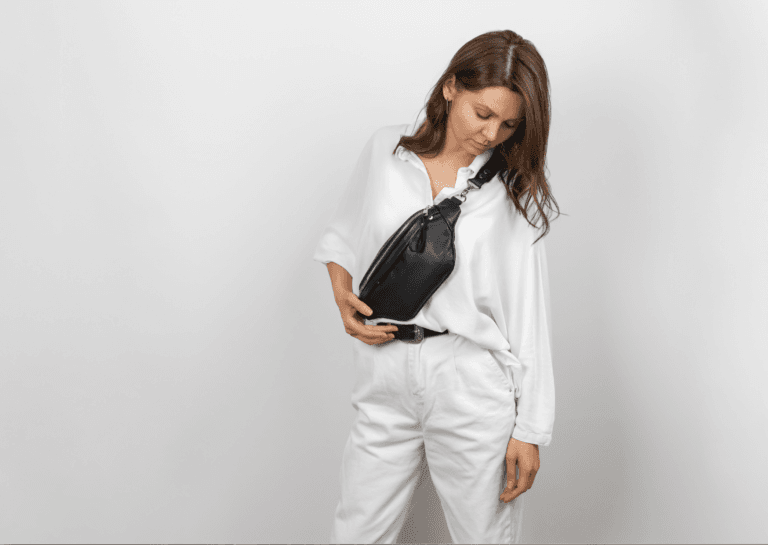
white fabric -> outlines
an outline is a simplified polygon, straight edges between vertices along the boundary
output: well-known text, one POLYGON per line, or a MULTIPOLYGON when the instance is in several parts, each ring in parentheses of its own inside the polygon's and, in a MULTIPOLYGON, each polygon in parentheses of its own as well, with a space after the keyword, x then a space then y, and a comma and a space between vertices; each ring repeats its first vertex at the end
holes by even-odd
MULTIPOLYGON (((491 351, 499 363, 509 368, 514 382, 518 414, 512 438, 546 447, 551 441, 555 412, 555 393, 551 352, 551 325, 547 260, 543 238, 531 245, 541 232, 533 227, 515 210, 498 175, 480 189, 471 190, 461 208, 455 231, 456 264, 453 272, 412 320, 403 322, 381 318, 373 322, 413 323, 429 329, 456 333, 491 351)), ((413 124, 381 127, 369 138, 340 197, 335 212, 316 245, 313 260, 323 263, 335 262, 352 274, 354 294, 359 295, 359 284, 383 243, 416 211, 460 193, 491 156, 492 149, 477 156, 469 166, 459 170, 454 188, 443 188, 433 201, 429 174, 418 155, 400 147, 392 154, 402 134, 412 135, 426 115, 422 113, 413 124)))
POLYGON ((340 478, 341 494, 334 516, 329 543, 395 543, 406 519, 413 494, 427 466, 442 507, 448 529, 454 543, 517 543, 521 542, 523 509, 527 491, 507 504, 500 500, 506 481, 506 452, 515 420, 514 388, 491 353, 462 336, 450 333, 427 338, 417 345, 394 340, 371 346, 355 339, 353 349, 355 377, 351 400, 357 414, 344 449, 340 478))

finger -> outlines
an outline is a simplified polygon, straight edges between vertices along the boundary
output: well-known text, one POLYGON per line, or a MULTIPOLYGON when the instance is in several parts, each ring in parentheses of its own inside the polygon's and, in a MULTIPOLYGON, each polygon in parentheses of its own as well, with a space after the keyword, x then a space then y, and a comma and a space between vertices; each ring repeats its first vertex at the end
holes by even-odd
POLYGON ((376 339, 378 341, 384 341, 389 340, 394 338, 394 335, 389 326, 377 326, 369 325, 365 327, 369 330, 372 339, 376 339))
POLYGON ((537 472, 535 469, 531 469, 529 473, 529 483, 528 487, 529 489, 533 486, 537 472))
POLYGON ((365 316, 369 316, 373 313, 372 309, 361 300, 353 293, 349 293, 349 301, 352 307, 356 310, 361 314, 365 316))
POLYGON ((519 478, 517 480, 514 489, 510 490, 509 488, 505 489, 500 498, 502 501, 509 502, 528 490, 530 489, 533 483, 533 478, 532 474, 521 469, 519 478))
POLYGON ((395 325, 382 325, 380 326, 370 326, 372 327, 379 331, 388 332, 394 332, 398 330, 398 327, 395 325))
POLYGON ((517 488, 522 492, 524 492, 531 488, 532 483, 531 475, 527 473, 521 470, 521 474, 517 482, 517 488))
POLYGON ((362 320, 353 313, 352 314, 348 314, 344 316, 343 320, 346 332, 352 336, 361 340, 368 336, 368 330, 362 320))
POLYGON ((504 492, 512 492, 517 486, 517 462, 516 458, 507 458, 506 461, 507 465, 506 486, 504 492))
POLYGON ((357 319, 352 319, 348 327, 350 335, 368 344, 378 344, 394 338, 392 334, 370 325, 366 325, 357 319))
POLYGON ((514 491, 510 492, 505 491, 500 498, 500 500, 506 503, 510 502, 526 491, 518 487, 514 491))
POLYGON ((516 459, 508 457, 506 459, 507 466, 506 477, 506 485, 499 499, 504 502, 508 502, 515 498, 520 493, 517 487, 518 485, 516 474, 517 464, 516 459))

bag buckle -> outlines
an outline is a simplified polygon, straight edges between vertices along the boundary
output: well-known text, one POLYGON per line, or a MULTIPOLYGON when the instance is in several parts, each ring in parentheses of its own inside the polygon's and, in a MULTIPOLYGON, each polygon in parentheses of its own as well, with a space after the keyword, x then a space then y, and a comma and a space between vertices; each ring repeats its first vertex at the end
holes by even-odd
MULTIPOLYGON (((415 324, 410 324, 414 326, 412 330, 414 333, 414 338, 406 340, 400 339, 403 342, 411 344, 417 344, 422 342, 424 338, 424 328, 415 324)), ((400 328, 401 326, 397 326, 400 328)))
POLYGON ((480 186, 473 181, 473 179, 469 179, 471 180, 468 180, 468 184, 467 188, 464 189, 458 197, 458 198, 462 199, 462 203, 466 201, 467 195, 468 192, 472 190, 479 189, 480 189, 481 186, 480 186))

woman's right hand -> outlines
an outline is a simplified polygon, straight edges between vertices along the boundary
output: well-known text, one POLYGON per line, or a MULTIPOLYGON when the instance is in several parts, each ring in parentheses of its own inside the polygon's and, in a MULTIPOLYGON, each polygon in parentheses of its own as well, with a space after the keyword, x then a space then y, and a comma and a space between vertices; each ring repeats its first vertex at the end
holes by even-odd
POLYGON ((398 330, 397 325, 378 326, 365 324, 364 319, 362 315, 368 316, 372 314, 372 310, 351 291, 346 291, 336 300, 345 328, 346 333, 359 340, 369 345, 381 344, 394 338, 393 332, 398 330))

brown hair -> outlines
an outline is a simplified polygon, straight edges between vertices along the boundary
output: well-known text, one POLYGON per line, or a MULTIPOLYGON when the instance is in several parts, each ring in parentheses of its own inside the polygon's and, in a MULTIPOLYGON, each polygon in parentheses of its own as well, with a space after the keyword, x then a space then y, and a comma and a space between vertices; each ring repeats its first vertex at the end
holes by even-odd
POLYGON ((510 137, 496 147, 507 161, 507 169, 502 169, 501 177, 508 195, 515 207, 533 227, 540 228, 535 224, 541 217, 545 231, 534 242, 548 233, 550 220, 543 210, 546 206, 551 212, 553 203, 559 217, 559 208, 550 190, 544 171, 551 113, 548 76, 544 61, 533 44, 511 30, 490 32, 477 36, 462 46, 454 56, 446 69, 433 88, 426 104, 426 119, 414 136, 402 136, 393 152, 400 146, 418 154, 435 155, 441 151, 446 140, 447 104, 443 94, 443 85, 455 74, 455 89, 474 91, 493 86, 503 86, 522 96, 524 104, 523 117, 510 137), (532 198, 536 208, 533 222, 529 217, 528 210, 532 198), (520 203, 525 195, 525 204, 520 203))

